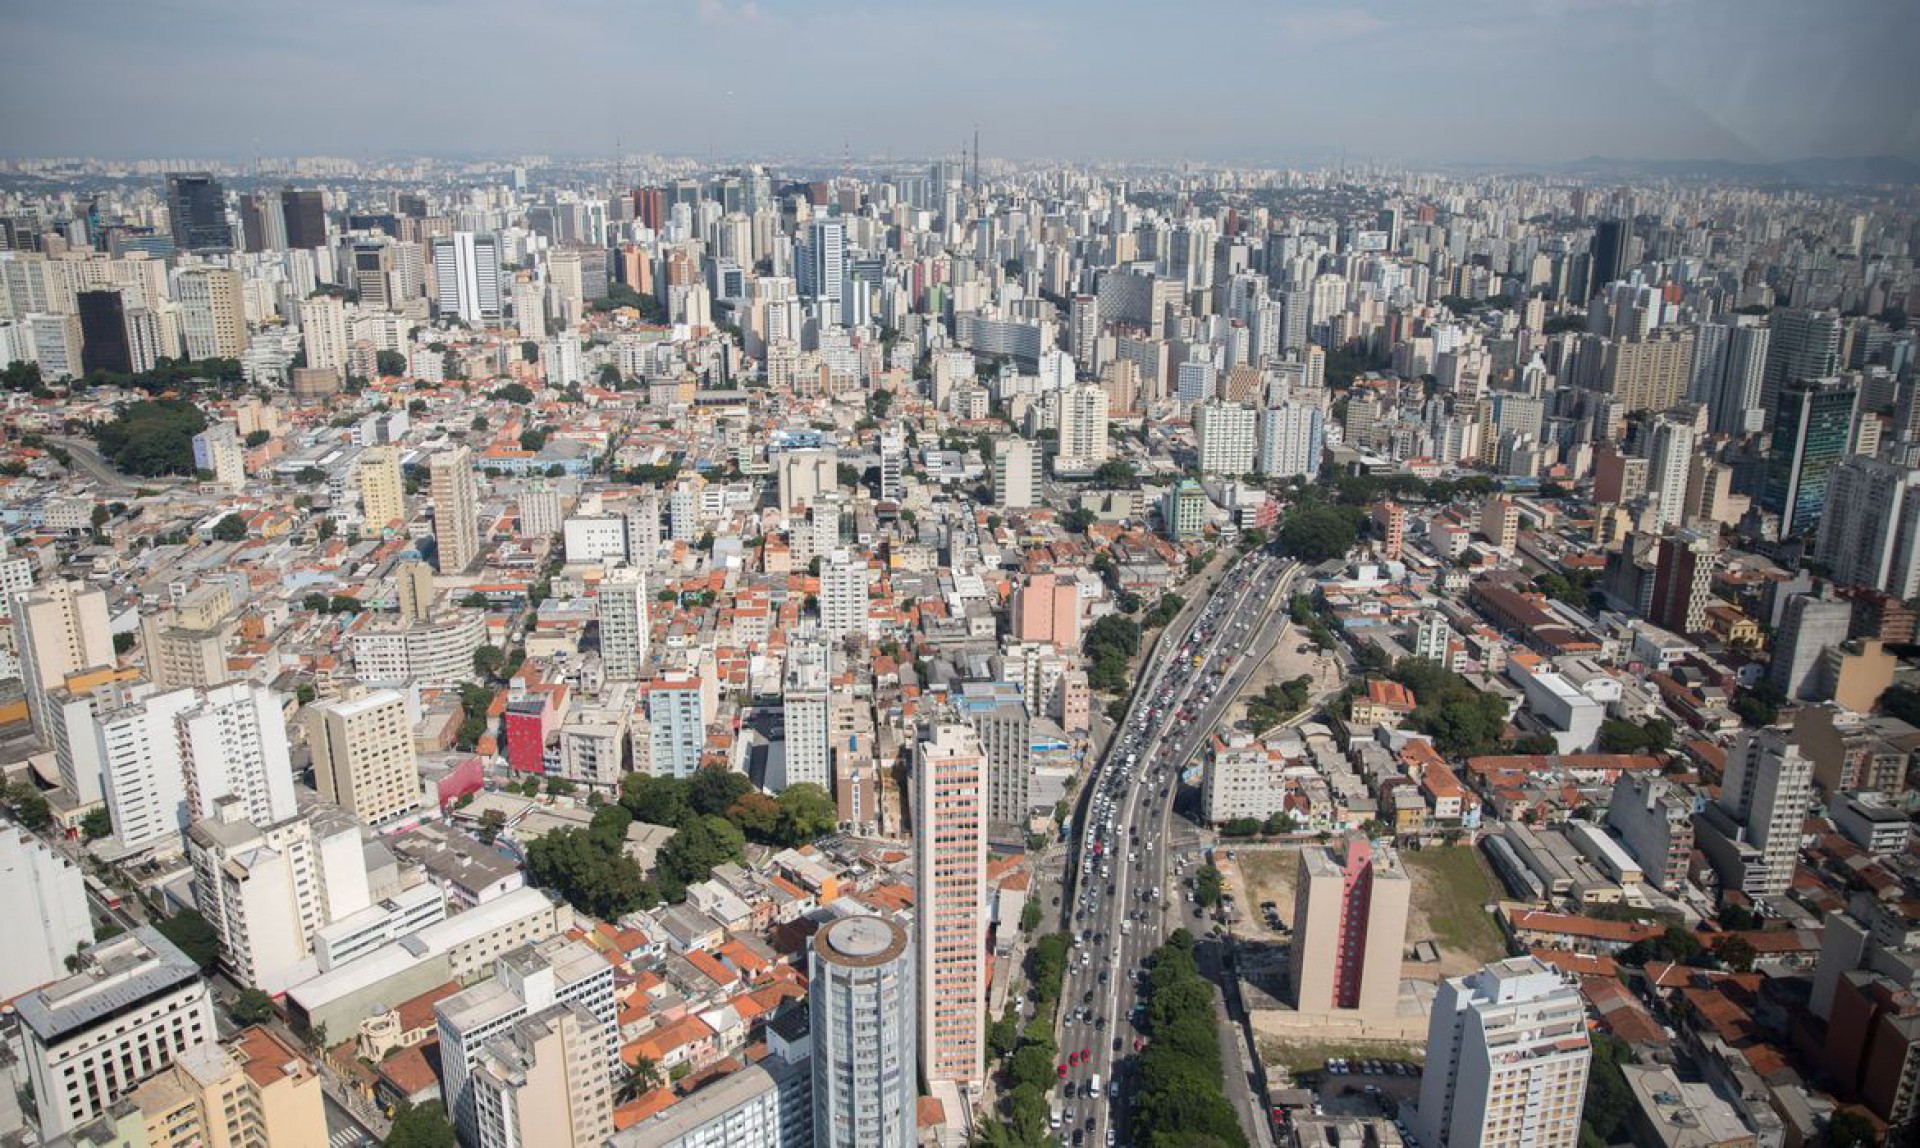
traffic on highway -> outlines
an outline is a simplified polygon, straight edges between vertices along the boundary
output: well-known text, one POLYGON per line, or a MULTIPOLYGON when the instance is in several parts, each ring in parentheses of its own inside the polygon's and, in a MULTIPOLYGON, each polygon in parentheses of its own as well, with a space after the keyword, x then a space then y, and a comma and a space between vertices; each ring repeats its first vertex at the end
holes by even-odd
POLYGON ((1181 791, 1181 774, 1286 622, 1277 607, 1293 575, 1294 563, 1257 551, 1235 562, 1202 607, 1189 607, 1178 635, 1169 629, 1151 656, 1124 721, 1086 787, 1069 843, 1062 923, 1072 942, 1058 1023, 1058 1087, 1050 1122, 1063 1147, 1126 1143, 1125 1080, 1133 1055, 1146 1046, 1140 994, 1148 959, 1173 928, 1197 923, 1191 876, 1201 861, 1197 851, 1171 848, 1172 815, 1181 791))

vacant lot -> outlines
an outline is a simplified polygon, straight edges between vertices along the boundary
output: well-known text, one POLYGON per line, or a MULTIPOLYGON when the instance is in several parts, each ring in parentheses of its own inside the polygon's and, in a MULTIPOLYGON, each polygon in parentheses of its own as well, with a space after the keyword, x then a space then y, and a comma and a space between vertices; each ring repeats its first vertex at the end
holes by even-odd
POLYGON ((1388 1041, 1288 1039, 1263 1035, 1259 1041, 1260 1054, 1266 1064, 1282 1066, 1296 1074, 1322 1069, 1330 1059, 1339 1058, 1350 1060, 1376 1059, 1406 1061, 1418 1064, 1424 1059, 1424 1046, 1415 1043, 1388 1041))
POLYGON ((1408 931, 1409 943, 1432 937, 1441 952, 1440 973, 1444 976, 1462 975, 1507 955, 1504 939, 1485 906, 1496 898, 1490 877, 1474 848, 1464 845, 1401 851, 1400 856, 1414 884, 1408 931))
MULTIPOLYGON (((1294 904, 1299 855, 1296 847, 1270 850, 1237 850, 1237 865, 1243 889, 1234 889, 1235 895, 1243 899, 1242 907, 1247 921, 1242 931, 1265 932, 1264 920, 1258 906, 1262 901, 1276 901, 1279 918, 1290 927, 1294 904)), ((1230 866, 1223 861, 1222 868, 1227 870, 1230 866)))

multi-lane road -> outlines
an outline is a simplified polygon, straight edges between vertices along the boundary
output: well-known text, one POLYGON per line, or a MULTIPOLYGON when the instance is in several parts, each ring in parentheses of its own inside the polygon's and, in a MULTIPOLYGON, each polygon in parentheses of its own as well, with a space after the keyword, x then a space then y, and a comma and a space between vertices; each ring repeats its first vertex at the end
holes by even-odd
MULTIPOLYGON (((1071 828, 1061 922, 1074 941, 1058 1022, 1061 1060, 1053 1108, 1061 1144, 1082 1146, 1127 1143, 1127 1075, 1143 1035, 1132 1018, 1145 961, 1175 927, 1198 924, 1182 883, 1199 859, 1171 847, 1175 806, 1181 799, 1180 771, 1191 761, 1285 624, 1284 599, 1293 576, 1294 564, 1258 551, 1235 562, 1205 602, 1191 605, 1162 637, 1143 670, 1126 717, 1085 786, 1071 828)), ((1264 1143, 1264 1121, 1242 1074, 1229 1074, 1228 1092, 1257 1143, 1264 1143)))

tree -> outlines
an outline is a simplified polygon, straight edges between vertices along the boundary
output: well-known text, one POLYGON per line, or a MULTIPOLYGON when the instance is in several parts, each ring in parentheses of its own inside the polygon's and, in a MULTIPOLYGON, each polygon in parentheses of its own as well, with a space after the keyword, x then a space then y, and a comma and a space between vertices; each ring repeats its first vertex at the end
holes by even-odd
POLYGON ((636 1058, 632 1065, 628 1067, 616 1100, 622 1104, 660 1087, 663 1082, 657 1061, 643 1055, 636 1058))
POLYGON ((676 829, 694 815, 688 799, 686 783, 671 777, 634 773, 623 778, 620 802, 638 821, 676 829))
POLYGON ((1210 908, 1219 903, 1224 887, 1223 873, 1214 866, 1208 864, 1197 871, 1195 879, 1195 894, 1197 902, 1203 907, 1210 908))
POLYGON ((483 811, 476 834, 481 843, 492 845, 506 826, 507 820, 504 812, 496 807, 483 811))
POLYGON ((406 375, 408 370, 408 363, 405 355, 398 351, 382 350, 376 352, 375 364, 377 374, 386 377, 400 377, 406 375))
POLYGON ((1818 1142, 1826 1148, 1873 1148, 1881 1141, 1871 1118, 1856 1109, 1844 1109, 1835 1112, 1828 1120, 1825 1137, 1818 1142))
POLYGON ((1064 516, 1062 520, 1064 527, 1072 532, 1084 534, 1098 519, 1092 510, 1082 507, 1075 507, 1064 516))
POLYGON ((111 836, 113 828, 110 812, 106 806, 100 805, 91 810, 81 819, 80 826, 83 838, 87 841, 95 841, 111 836))
POLYGON ((537 454, 543 449, 548 440, 548 434, 545 430, 538 428, 531 428, 522 432, 519 438, 520 448, 524 451, 537 454))
POLYGON ((1023 906, 1020 927, 1022 932, 1030 936, 1040 925, 1043 914, 1040 903, 1037 899, 1028 899, 1023 906))
POLYGON ((489 679, 496 679, 505 661, 505 654, 500 648, 490 645, 483 645, 474 651, 472 662, 474 673, 478 676, 489 679))
POLYGON ((48 801, 31 782, 23 781, 7 785, 3 792, 6 805, 14 820, 27 829, 37 831, 46 829, 52 822, 52 815, 48 801))
POLYGON ((777 840, 780 816, 780 806, 774 798, 756 791, 745 794, 727 810, 726 815, 729 820, 741 829, 750 840, 771 843, 777 840))
POLYGON ((396 1112, 385 1142, 386 1148, 456 1148, 455 1132, 442 1104, 436 1100, 416 1106, 403 1102, 396 1112))
POLYGON ((190 400, 169 398, 138 401, 128 405, 113 419, 94 427, 94 438, 101 455, 119 469, 135 475, 191 474, 194 469, 191 438, 206 428, 207 419, 190 400))
POLYGON ((701 769, 694 772, 687 784, 689 803, 695 813, 706 816, 721 816, 740 798, 754 789, 752 781, 744 775, 727 769, 701 769))
POLYGON ((1361 517, 1358 509, 1320 504, 1309 504, 1290 509, 1277 530, 1277 543, 1281 553, 1315 564, 1344 556, 1357 541, 1361 517))
POLYGON ((245 520, 239 513, 231 513, 221 518, 210 533, 215 540, 226 542, 243 542, 248 536, 248 528, 245 520))
POLYGON ((178 914, 155 921, 152 926, 205 971, 210 971, 215 967, 218 957, 218 935, 208 921, 199 913, 193 910, 184 910, 178 914))
POLYGON ((250 987, 242 990, 231 1006, 230 1012, 234 1019, 243 1024, 261 1024, 273 1018, 276 1014, 272 997, 259 989, 250 987))
POLYGON ((1737 934, 1727 934, 1718 939, 1714 944, 1711 951, 1720 962, 1733 971, 1744 973, 1752 970, 1757 954, 1753 945, 1745 938, 1737 934))
POLYGON ((779 817, 779 838, 782 843, 792 846, 807 843, 833 832, 838 824, 837 808, 832 799, 820 785, 808 781, 787 786, 777 798, 779 817))
POLYGON ((1121 460, 1111 460, 1101 464, 1094 472, 1093 483, 1097 488, 1130 489, 1137 483, 1137 472, 1131 464, 1121 460))

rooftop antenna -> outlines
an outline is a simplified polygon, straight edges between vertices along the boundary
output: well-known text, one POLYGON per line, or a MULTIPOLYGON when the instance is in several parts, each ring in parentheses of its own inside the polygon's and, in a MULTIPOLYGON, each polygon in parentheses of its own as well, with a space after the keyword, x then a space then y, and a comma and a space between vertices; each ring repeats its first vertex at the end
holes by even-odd
POLYGON ((976 196, 980 193, 980 153, 979 130, 976 122, 973 135, 973 190, 976 196))

